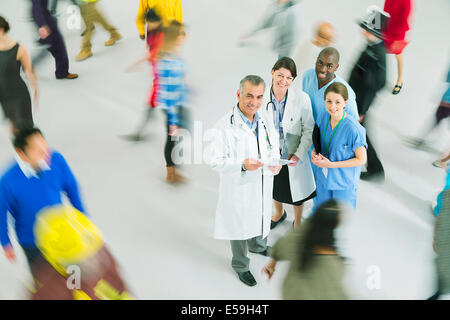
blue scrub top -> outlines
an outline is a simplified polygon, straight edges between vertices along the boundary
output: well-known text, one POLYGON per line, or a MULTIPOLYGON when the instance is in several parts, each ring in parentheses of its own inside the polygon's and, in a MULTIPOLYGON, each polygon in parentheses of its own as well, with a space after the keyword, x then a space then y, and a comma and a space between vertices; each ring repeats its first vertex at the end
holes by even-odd
POLYGON ((326 88, 330 85, 335 82, 339 82, 345 85, 347 88, 349 96, 347 105, 345 109, 348 114, 358 121, 359 117, 356 100, 356 96, 353 90, 346 81, 337 75, 333 80, 319 90, 318 87, 318 81, 316 73, 314 68, 305 71, 302 76, 302 87, 303 91, 309 95, 311 101, 314 120, 317 122, 318 115, 323 112, 327 113, 325 105, 325 98, 324 96, 326 88))
MULTIPOLYGON (((327 158, 331 161, 344 161, 355 157, 355 150, 364 145, 367 149, 366 136, 366 130, 356 120, 347 115, 343 120, 335 133, 330 145, 329 151, 330 153, 327 158)), ((346 168, 328 168, 328 173, 326 178, 321 168, 314 165, 316 172, 316 179, 322 179, 321 183, 325 185, 328 190, 352 190, 357 187, 360 179, 361 166, 346 168)), ((316 122, 320 130, 322 155, 326 156, 323 138, 327 121, 330 117, 327 111, 320 114, 316 122)), ((326 131, 325 142, 328 146, 332 132, 330 123, 328 123, 328 128, 326 131)))

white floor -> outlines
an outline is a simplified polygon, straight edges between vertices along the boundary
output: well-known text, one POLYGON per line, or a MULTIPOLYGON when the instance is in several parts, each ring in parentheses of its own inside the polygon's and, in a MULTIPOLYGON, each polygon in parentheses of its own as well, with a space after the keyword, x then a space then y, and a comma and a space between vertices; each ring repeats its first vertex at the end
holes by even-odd
MULTIPOLYGON (((37 69, 41 100, 35 114, 36 123, 42 128, 51 146, 63 153, 78 178, 87 208, 105 235, 109 246, 122 266, 124 276, 138 299, 281 299, 280 290, 288 266, 283 262, 270 283, 259 272, 268 258, 251 255, 251 269, 259 284, 251 289, 240 283, 230 265, 231 254, 228 242, 214 240, 212 236, 219 177, 205 165, 194 165, 184 168, 191 181, 187 186, 175 187, 165 184, 163 152, 165 129, 162 115, 158 115, 148 127, 149 140, 141 144, 131 144, 120 139, 120 135, 128 133, 136 126, 142 116, 150 85, 150 68, 144 64, 139 72, 124 73, 124 69, 144 54, 144 44, 138 37, 135 22, 138 2, 109 0, 99 5, 125 38, 113 47, 102 46, 108 35, 98 27, 93 40, 93 57, 83 62, 74 62, 81 42, 80 30, 69 29, 74 20, 64 13, 58 22, 64 34, 71 62, 70 71, 80 73, 80 78, 73 81, 58 81, 54 79, 53 59, 49 56, 37 69)), ((382 186, 361 182, 357 212, 349 215, 341 230, 341 248, 351 263, 346 283, 353 297, 360 299, 424 299, 433 293, 435 280, 432 246, 433 218, 429 211, 429 204, 443 187, 444 172, 430 165, 439 156, 410 149, 402 145, 402 136, 418 134, 427 119, 431 118, 442 94, 449 61, 448 22, 449 2, 444 0, 417 1, 411 44, 405 49, 404 88, 398 97, 391 94, 396 72, 394 57, 389 55, 389 83, 372 108, 372 136, 386 170, 387 182, 382 186), (380 287, 369 285, 378 273, 380 287)), ((269 32, 257 37, 255 47, 240 48, 236 45, 238 37, 251 28, 263 13, 269 0, 185 0, 183 5, 188 37, 184 51, 190 68, 189 81, 196 94, 191 102, 196 121, 202 121, 204 129, 209 127, 236 102, 235 94, 240 79, 248 73, 259 74, 268 80, 276 55, 270 51, 269 32)), ((342 54, 340 75, 346 78, 363 44, 356 21, 370 4, 384 5, 382 0, 303 0, 300 5, 304 38, 309 36, 313 24, 320 20, 329 20, 338 31, 337 47, 342 54)), ((0 12, 11 24, 10 35, 36 53, 34 25, 29 21, 28 1, 18 0, 2 4, 0 12)), ((29 278, 24 258, 17 246, 18 264, 11 264, 0 254, 0 299, 20 299, 25 297, 24 284, 29 278)), ((8 126, 4 124, 0 133, 0 163, 5 164, 14 155, 9 140, 8 126)), ((268 237, 270 245, 291 228, 292 209, 288 208, 289 218, 268 237)), ((448 126, 437 132, 441 150, 449 140, 448 126)), ((61 1, 60 10, 70 3, 61 1)))

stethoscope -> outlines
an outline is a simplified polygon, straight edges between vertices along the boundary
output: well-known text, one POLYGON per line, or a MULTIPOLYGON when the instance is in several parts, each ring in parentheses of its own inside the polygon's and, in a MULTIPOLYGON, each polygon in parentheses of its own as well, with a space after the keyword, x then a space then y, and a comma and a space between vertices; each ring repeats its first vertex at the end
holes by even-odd
MULTIPOLYGON (((270 100, 266 105, 266 111, 269 111, 269 105, 272 104, 272 109, 275 109, 275 105, 273 101, 272 89, 271 87, 270 94, 270 100)), ((286 92, 285 101, 284 105, 286 106, 287 105, 288 93, 288 89, 286 92)), ((280 124, 281 122, 282 118, 281 120, 280 118, 280 124)))
MULTIPOLYGON (((273 146, 272 145, 269 136, 267 128, 263 120, 262 119, 261 123, 264 128, 266 134, 266 138, 269 145, 270 150, 271 150, 273 146)), ((230 123, 233 127, 235 125, 234 116, 235 111, 236 107, 236 104, 233 108, 232 113, 230 117, 230 123)), ((258 132, 257 135, 258 137, 258 132)), ((259 145, 258 146, 259 148, 259 145)))

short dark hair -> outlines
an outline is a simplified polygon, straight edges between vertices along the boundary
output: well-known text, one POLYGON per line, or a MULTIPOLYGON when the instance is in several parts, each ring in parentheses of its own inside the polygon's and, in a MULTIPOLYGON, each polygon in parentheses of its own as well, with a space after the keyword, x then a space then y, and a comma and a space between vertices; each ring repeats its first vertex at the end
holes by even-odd
POLYGON ((336 58, 337 62, 338 63, 339 63, 340 57, 339 51, 336 48, 332 47, 327 47, 320 51, 319 56, 333 56, 336 58))
POLYGON ((9 24, 4 17, 0 16, 0 29, 3 29, 5 33, 9 33, 7 32, 11 29, 10 28, 9 24))
POLYGON ((161 17, 156 13, 154 9, 148 9, 145 16, 145 20, 151 22, 159 22, 161 21, 161 17))
POLYGON ((43 135, 40 129, 36 127, 32 127, 34 128, 28 128, 20 130, 13 140, 13 144, 14 148, 18 149, 24 152, 28 144, 28 138, 36 134, 40 134, 42 137, 43 135))
POLYGON ((324 95, 324 100, 329 92, 332 92, 341 95, 344 99, 346 102, 348 99, 348 90, 346 86, 342 83, 338 82, 334 82, 326 88, 324 95))
POLYGON ((290 71, 293 78, 295 79, 297 75, 297 69, 294 60, 288 57, 281 57, 281 58, 277 60, 277 61, 273 67, 272 70, 275 71, 279 70, 280 68, 284 68, 290 71))

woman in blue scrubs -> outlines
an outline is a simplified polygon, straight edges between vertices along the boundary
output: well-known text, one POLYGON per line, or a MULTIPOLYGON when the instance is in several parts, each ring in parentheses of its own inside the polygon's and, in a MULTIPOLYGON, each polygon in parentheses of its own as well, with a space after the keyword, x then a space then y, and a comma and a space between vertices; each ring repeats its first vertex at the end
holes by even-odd
POLYGON ((348 91, 345 85, 336 81, 328 87, 325 92, 325 103, 327 112, 323 111, 316 119, 316 123, 320 131, 321 150, 318 152, 314 149, 311 156, 312 163, 316 166, 316 189, 317 194, 315 206, 319 206, 328 199, 339 199, 356 208, 358 182, 360 178, 361 166, 365 164, 367 156, 366 151, 367 146, 365 130, 357 121, 347 114, 345 108, 348 98, 348 91))

